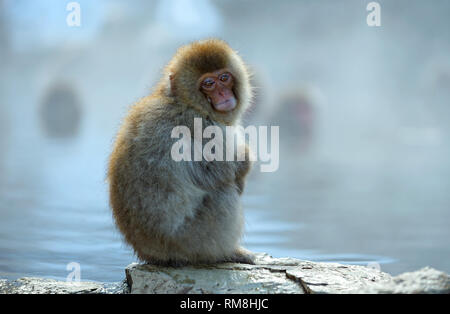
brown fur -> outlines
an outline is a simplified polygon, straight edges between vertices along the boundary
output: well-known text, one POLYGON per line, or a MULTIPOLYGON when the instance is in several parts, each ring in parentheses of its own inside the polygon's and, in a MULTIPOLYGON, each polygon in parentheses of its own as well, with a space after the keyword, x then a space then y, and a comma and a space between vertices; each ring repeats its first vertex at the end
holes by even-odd
POLYGON ((246 176, 251 166, 249 161, 200 161, 173 161, 170 155, 172 145, 176 139, 171 139, 171 131, 175 126, 184 125, 190 128, 192 137, 194 118, 202 118, 203 126, 216 125, 223 127, 237 124, 251 97, 251 88, 249 84, 249 74, 241 58, 223 41, 212 39, 193 43, 179 49, 164 71, 164 75, 153 94, 142 99, 131 108, 117 136, 109 162, 108 177, 110 188, 110 203, 116 223, 127 243, 131 245, 140 259, 151 263, 177 265, 231 261, 252 263, 252 255, 239 245, 244 223, 240 199, 246 176), (238 106, 231 112, 221 113, 214 110, 196 85, 199 78, 204 72, 211 72, 223 68, 229 69, 235 79, 234 90, 238 106))

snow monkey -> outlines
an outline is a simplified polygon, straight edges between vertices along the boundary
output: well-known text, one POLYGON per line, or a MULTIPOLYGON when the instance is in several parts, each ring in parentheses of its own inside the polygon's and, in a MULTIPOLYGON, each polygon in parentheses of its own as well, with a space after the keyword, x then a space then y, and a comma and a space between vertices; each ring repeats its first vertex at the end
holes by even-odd
POLYGON ((244 222, 240 199, 244 186, 245 179, 251 167, 249 147, 245 143, 237 144, 245 146, 246 158, 242 161, 213 160, 189 161, 176 161, 171 158, 172 146, 176 140, 170 135, 175 126, 186 126, 194 135, 194 118, 201 119, 203 127, 214 126, 225 128, 238 125, 242 114, 249 105, 252 93, 247 68, 239 55, 222 40, 208 39, 180 47, 163 72, 163 76, 152 94, 143 98, 132 106, 118 133, 109 162, 108 177, 110 192, 110 203, 116 223, 126 242, 132 246, 138 258, 148 263, 173 266, 227 262, 253 263, 254 255, 240 246, 244 222))

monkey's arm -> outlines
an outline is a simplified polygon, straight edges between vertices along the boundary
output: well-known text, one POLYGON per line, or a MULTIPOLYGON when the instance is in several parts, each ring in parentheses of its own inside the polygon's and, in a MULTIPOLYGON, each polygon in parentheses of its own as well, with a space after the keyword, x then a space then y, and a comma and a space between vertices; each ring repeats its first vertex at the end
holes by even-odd
MULTIPOLYGON (((245 152, 246 150, 246 157, 244 161, 210 161, 189 162, 188 168, 190 177, 191 177, 194 184, 205 190, 218 189, 224 186, 235 185, 239 193, 242 194, 244 187, 246 177, 251 168, 251 162, 249 159, 250 150, 246 144, 245 152)), ((237 156, 234 157, 237 160, 237 156)))
POLYGON ((229 186, 235 182, 238 168, 236 162, 220 161, 206 161, 201 161, 195 162, 188 162, 188 172, 191 178, 193 184, 205 190, 214 190, 219 189, 224 186, 229 186))

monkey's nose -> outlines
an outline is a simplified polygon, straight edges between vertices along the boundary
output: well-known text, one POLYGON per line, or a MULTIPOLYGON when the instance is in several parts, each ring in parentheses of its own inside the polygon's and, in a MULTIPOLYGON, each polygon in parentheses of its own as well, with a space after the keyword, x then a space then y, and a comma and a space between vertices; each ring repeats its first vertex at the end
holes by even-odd
POLYGON ((219 96, 223 97, 227 94, 227 90, 224 86, 220 85, 218 85, 217 92, 219 96))

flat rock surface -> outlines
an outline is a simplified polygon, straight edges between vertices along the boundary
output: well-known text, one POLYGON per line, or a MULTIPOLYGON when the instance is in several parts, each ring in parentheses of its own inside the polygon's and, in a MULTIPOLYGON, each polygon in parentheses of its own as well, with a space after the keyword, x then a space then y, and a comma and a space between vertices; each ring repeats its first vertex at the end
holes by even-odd
POLYGON ((46 294, 50 293, 67 294, 99 293, 106 294, 135 293, 183 293, 196 294, 200 293, 233 294, 245 293, 249 294, 272 293, 304 294, 315 293, 450 293, 450 278, 446 273, 427 267, 414 272, 406 273, 393 277, 376 269, 362 266, 346 265, 335 263, 322 263, 303 261, 291 258, 273 258, 266 254, 257 254, 255 265, 229 263, 214 265, 203 265, 178 268, 133 263, 125 269, 126 281, 121 283, 69 282, 38 278, 22 278, 14 281, 0 280, 0 293, 19 293, 46 294))

